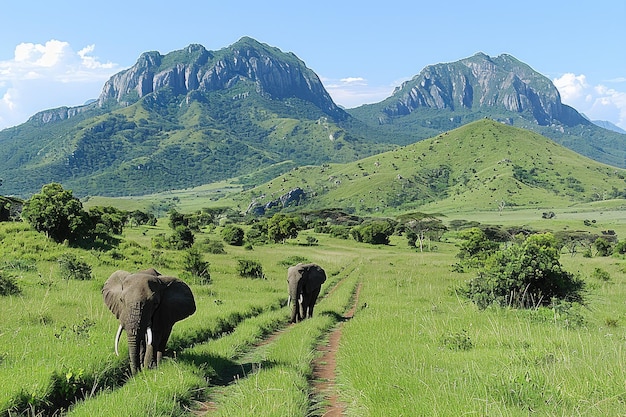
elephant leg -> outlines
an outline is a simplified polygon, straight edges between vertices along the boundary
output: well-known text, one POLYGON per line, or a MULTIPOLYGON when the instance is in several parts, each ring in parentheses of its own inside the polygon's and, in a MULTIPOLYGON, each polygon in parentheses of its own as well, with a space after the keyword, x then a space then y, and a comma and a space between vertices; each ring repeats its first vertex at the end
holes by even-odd
POLYGON ((171 328, 164 330, 162 336, 158 345, 156 345, 156 365, 158 366, 160 363, 162 359, 164 353, 165 353, 167 342, 171 334, 172 328, 171 328))
POLYGON ((313 316, 313 312, 315 304, 320 292, 320 288, 316 288, 318 289, 312 291, 309 298, 309 302, 307 314, 307 318, 312 318, 313 316))

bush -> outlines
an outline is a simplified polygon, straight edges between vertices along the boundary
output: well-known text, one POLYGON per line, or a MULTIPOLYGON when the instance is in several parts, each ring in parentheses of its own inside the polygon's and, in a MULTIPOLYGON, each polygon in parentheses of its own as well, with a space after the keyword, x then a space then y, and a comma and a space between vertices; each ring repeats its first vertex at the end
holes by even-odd
POLYGON ((252 260, 240 259, 238 262, 238 266, 237 271, 240 277, 260 278, 264 278, 264 275, 261 264, 257 261, 252 260))
POLYGON ((58 260, 60 267, 60 272, 63 278, 67 279, 84 280, 90 280, 92 277, 91 271, 92 272, 91 266, 84 262, 77 259, 76 256, 70 253, 66 253, 61 256, 58 260))
POLYGON ((295 265, 299 263, 309 263, 310 261, 306 258, 301 256, 295 255, 293 256, 287 257, 287 258, 279 262, 278 265, 285 267, 289 267, 295 265))
POLYGON ((482 309, 492 304, 517 307, 534 307, 542 305, 548 305, 556 300, 560 300, 568 302, 583 302, 584 281, 562 269, 559 260, 559 252, 556 241, 553 235, 549 233, 532 235, 522 242, 514 245, 503 251, 498 251, 486 261, 486 265, 474 279, 470 280, 462 292, 482 309))
POLYGON ((222 231, 221 235, 224 241, 228 244, 235 246, 242 246, 244 241, 244 231, 241 227, 231 224, 225 227, 222 231))
POLYGON ((17 295, 21 293, 21 290, 18 285, 17 280, 13 275, 7 274, 0 270, 0 296, 17 295))
POLYGON ((183 269, 190 274, 195 277, 200 278, 201 283, 206 284, 210 283, 209 262, 204 261, 200 252, 197 248, 193 247, 186 251, 183 262, 183 269))
POLYGON ((394 233, 394 229, 390 223, 385 221, 374 221, 370 223, 358 226, 352 228, 351 234, 356 241, 365 243, 376 244, 389 244, 389 237, 394 233))

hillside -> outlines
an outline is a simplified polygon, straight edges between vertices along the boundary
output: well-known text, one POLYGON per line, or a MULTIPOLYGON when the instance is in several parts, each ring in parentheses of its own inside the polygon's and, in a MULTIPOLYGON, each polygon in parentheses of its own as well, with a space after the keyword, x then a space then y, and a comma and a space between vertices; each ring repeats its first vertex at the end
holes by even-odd
POLYGON ((610 165, 626 168, 626 135, 596 125, 572 108, 562 103, 560 94, 550 79, 535 71, 528 65, 507 54, 493 57, 478 52, 473 56, 454 62, 427 66, 418 74, 398 87, 390 97, 378 103, 366 105, 348 111, 351 115, 371 126, 376 126, 390 135, 411 132, 410 141, 405 144, 424 139, 486 117, 514 126, 534 131, 555 141, 581 154, 610 165))
MULTIPOLYGON (((585 156, 616 167, 626 168, 626 135, 598 127, 561 102, 559 94, 550 80, 509 55, 492 58, 482 53, 453 63, 429 66, 412 79, 398 87, 392 96, 378 103, 346 111, 336 105, 313 70, 309 68, 295 55, 245 37, 219 51, 210 51, 197 44, 164 55, 154 51, 143 53, 133 66, 112 76, 104 85, 99 99, 83 106, 47 110, 36 114, 22 125, 0 131, 0 177, 3 181, 2 194, 26 199, 50 182, 58 182, 78 196, 137 196, 190 188, 237 178, 241 187, 250 188, 295 168, 304 166, 351 162, 440 134, 485 117, 539 133, 585 156)), ((418 200, 425 201, 432 190, 425 190, 418 200)), ((405 204, 402 196, 394 205, 405 204)))
POLYGON ((235 200, 243 211, 251 201, 254 207, 262 206, 297 188, 303 189, 307 196, 301 200, 301 208, 322 208, 337 207, 360 213, 395 213, 408 210, 420 210, 434 212, 465 210, 497 210, 501 207, 508 209, 514 207, 534 207, 545 209, 569 206, 578 203, 626 197, 626 171, 599 163, 576 153, 540 135, 488 119, 482 119, 438 136, 351 163, 301 167, 279 177, 268 183, 240 194, 235 200))
POLYGON ((157 52, 147 52, 141 55, 134 66, 113 76, 105 85, 98 100, 86 106, 48 110, 35 115, 25 124, 0 132, 0 178, 4 179, 2 193, 26 198, 48 182, 59 182, 80 196, 93 195, 117 196, 146 194, 173 189, 191 187, 254 173, 257 184, 297 165, 351 161, 392 147, 363 134, 368 128, 352 129, 358 123, 332 101, 316 74, 294 55, 247 38, 243 38, 234 44, 219 51, 209 51, 198 44, 162 55, 157 52))

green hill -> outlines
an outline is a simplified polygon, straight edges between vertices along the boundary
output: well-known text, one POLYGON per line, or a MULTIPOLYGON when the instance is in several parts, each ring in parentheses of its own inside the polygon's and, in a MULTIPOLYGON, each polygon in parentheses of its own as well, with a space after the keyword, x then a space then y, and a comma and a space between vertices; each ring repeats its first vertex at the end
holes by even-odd
POLYGON ((253 200, 257 207, 276 200, 291 190, 301 188, 307 195, 299 204, 310 209, 338 207, 359 213, 395 213, 410 210, 419 210, 437 212, 463 210, 497 210, 501 207, 534 207, 547 209, 568 206, 579 203, 626 197, 626 171, 596 162, 580 155, 538 134, 486 119, 482 119, 438 136, 351 163, 301 167, 260 186, 237 195, 233 201, 244 211, 253 200))

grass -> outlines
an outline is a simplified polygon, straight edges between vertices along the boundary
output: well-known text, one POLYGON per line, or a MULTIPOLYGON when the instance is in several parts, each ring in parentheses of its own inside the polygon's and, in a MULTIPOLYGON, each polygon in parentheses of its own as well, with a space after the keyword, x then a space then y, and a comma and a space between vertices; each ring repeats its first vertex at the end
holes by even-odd
MULTIPOLYGON (((1 298, 0 316, 0 416, 31 409, 42 412, 62 394, 70 415, 184 416, 210 403, 210 415, 321 415, 310 384, 315 346, 329 334, 349 305, 358 282, 362 285, 355 317, 345 322, 338 357, 338 387, 349 416, 403 415, 590 416, 623 415, 626 411, 624 344, 626 334, 624 257, 561 256, 565 269, 584 276, 589 286, 589 305, 585 308, 556 307, 525 311, 497 308, 479 310, 456 295, 454 289, 472 276, 452 271, 457 248, 449 236, 434 251, 421 253, 407 246, 405 237, 393 236, 390 246, 371 246, 307 231, 288 243, 257 246, 252 251, 227 245, 227 255, 204 254, 210 265, 211 285, 191 284, 198 307, 196 314, 176 324, 168 346, 169 355, 161 367, 129 378, 125 336, 121 342, 121 357, 113 354, 113 338, 118 323, 102 303, 100 288, 110 273, 119 268, 133 270, 150 264, 150 236, 164 231, 163 227, 126 229, 120 257, 104 252, 57 246, 24 225, 0 223, 2 270, 16 274, 23 294, 1 298), (289 259, 304 259, 321 264, 329 275, 313 319, 288 327, 286 268, 289 259), (58 257, 69 251, 93 267, 92 281, 68 281, 59 275, 58 257), (267 279, 241 279, 235 272, 239 258, 259 260, 267 279), (309 235, 318 239, 317 246, 301 246, 309 235), (277 330, 281 330, 269 344, 258 343, 277 330), (597 268, 607 272, 608 278, 593 278, 597 268)), ((596 218, 595 229, 615 229, 621 238, 626 232, 623 217, 611 211, 564 211, 558 213, 559 227, 577 229, 585 218, 596 218)), ((502 213, 466 213, 467 218, 493 224, 544 224, 533 209, 502 213)), ((178 276, 182 257, 178 252, 165 252, 162 272, 178 276)), ((216 239, 221 229, 217 227, 209 237, 216 239)))

